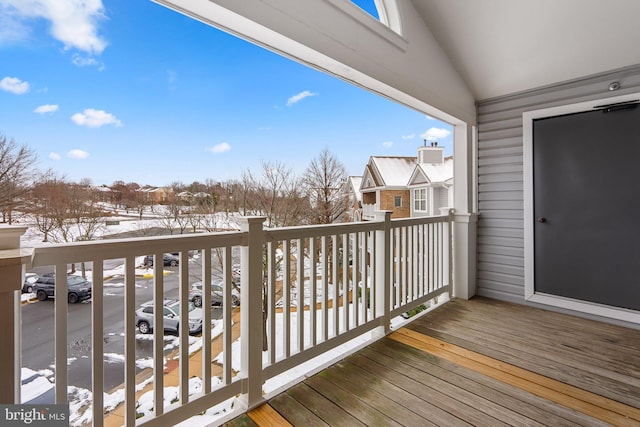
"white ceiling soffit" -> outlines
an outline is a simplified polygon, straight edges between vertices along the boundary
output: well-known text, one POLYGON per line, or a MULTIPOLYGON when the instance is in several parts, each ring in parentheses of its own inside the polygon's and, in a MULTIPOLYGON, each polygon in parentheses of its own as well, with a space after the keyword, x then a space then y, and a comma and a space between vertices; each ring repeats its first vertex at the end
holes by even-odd
POLYGON ((462 76, 467 82, 477 100, 483 100, 590 75, 640 63, 640 0, 413 0, 414 6, 462 76))

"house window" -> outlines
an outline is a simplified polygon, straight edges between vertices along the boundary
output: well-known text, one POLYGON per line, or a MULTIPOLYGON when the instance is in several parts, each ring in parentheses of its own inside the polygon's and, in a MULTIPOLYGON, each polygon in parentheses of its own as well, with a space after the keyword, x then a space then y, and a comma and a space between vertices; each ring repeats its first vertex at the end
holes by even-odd
POLYGON ((394 207, 399 208, 397 207, 402 207, 402 196, 394 196, 394 207))
POLYGON ((424 189, 418 189, 414 190, 414 211, 427 211, 427 189, 422 188, 424 189))

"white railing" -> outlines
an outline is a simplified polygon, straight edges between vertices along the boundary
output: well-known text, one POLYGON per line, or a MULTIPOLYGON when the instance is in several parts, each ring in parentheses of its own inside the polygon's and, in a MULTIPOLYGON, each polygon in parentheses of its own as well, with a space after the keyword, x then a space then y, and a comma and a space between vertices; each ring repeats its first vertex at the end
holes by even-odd
POLYGON ((370 221, 375 219, 377 210, 378 209, 376 204, 364 204, 363 202, 362 207, 362 216, 363 220, 365 220, 370 221))
MULTIPOLYGON (((104 383, 104 261, 124 258, 123 280, 124 284, 124 412, 123 425, 168 426, 198 414, 228 399, 237 397, 241 408, 252 408, 264 400, 263 386, 266 381, 349 341, 372 332, 378 337, 390 332, 393 318, 452 289, 452 215, 391 221, 389 211, 370 222, 271 229, 263 229, 264 218, 244 218, 240 231, 183 236, 76 243, 36 249, 32 266, 55 266, 56 284, 65 283, 69 264, 91 262, 93 266, 93 296, 91 304, 91 328, 92 421, 94 426, 104 426, 104 383), (203 284, 203 308, 211 305, 212 266, 220 264, 225 302, 232 299, 232 265, 239 252, 241 301, 240 309, 223 304, 223 333, 218 386, 212 387, 212 359, 216 356, 211 351, 211 310, 203 310, 202 361, 200 372, 190 371, 188 322, 180 322, 178 351, 179 377, 177 401, 165 404, 162 317, 153 316, 153 418, 137 419, 136 370, 136 275, 137 257, 153 254, 157 262, 166 252, 179 252, 178 295, 181 313, 187 313, 188 291, 196 268, 203 284), (240 345, 232 345, 233 310, 240 310, 240 345), (190 396, 189 379, 198 375, 202 380, 202 390, 190 396), (194 267, 193 252, 202 268, 194 267), (242 362, 234 367, 234 359, 242 362)), ((54 327, 56 403, 67 403, 68 302, 66 298, 56 298, 54 327)), ((162 307, 166 289, 162 263, 155 262, 153 269, 153 304, 162 307)))

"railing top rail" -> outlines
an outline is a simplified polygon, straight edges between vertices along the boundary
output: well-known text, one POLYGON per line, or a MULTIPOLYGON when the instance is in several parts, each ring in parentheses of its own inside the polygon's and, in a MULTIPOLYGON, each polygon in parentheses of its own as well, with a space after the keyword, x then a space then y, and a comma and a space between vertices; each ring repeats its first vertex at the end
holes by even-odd
POLYGON ((200 249, 242 245, 246 237, 246 233, 238 231, 220 232, 154 237, 130 238, 90 241, 68 243, 36 248, 32 265, 37 266, 52 265, 56 263, 65 263, 122 258, 130 256, 138 256, 151 254, 155 252, 177 252, 200 249))
POLYGON ((275 228, 264 230, 265 241, 277 241, 298 238, 305 238, 363 232, 374 231, 379 229, 383 226, 383 222, 375 221, 369 221, 367 222, 358 222, 331 224, 275 228))
POLYGON ((449 222, 451 219, 451 215, 445 215, 443 216, 417 217, 410 218, 394 219, 391 220, 391 228, 397 227, 426 224, 441 223, 449 222))

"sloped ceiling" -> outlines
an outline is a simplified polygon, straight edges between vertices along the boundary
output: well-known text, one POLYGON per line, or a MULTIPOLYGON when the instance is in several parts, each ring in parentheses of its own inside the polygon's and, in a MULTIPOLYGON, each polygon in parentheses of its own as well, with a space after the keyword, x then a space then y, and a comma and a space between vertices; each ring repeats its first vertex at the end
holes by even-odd
POLYGON ((468 84, 477 100, 483 100, 594 74, 640 63, 640 0, 412 0, 415 8, 468 84))

